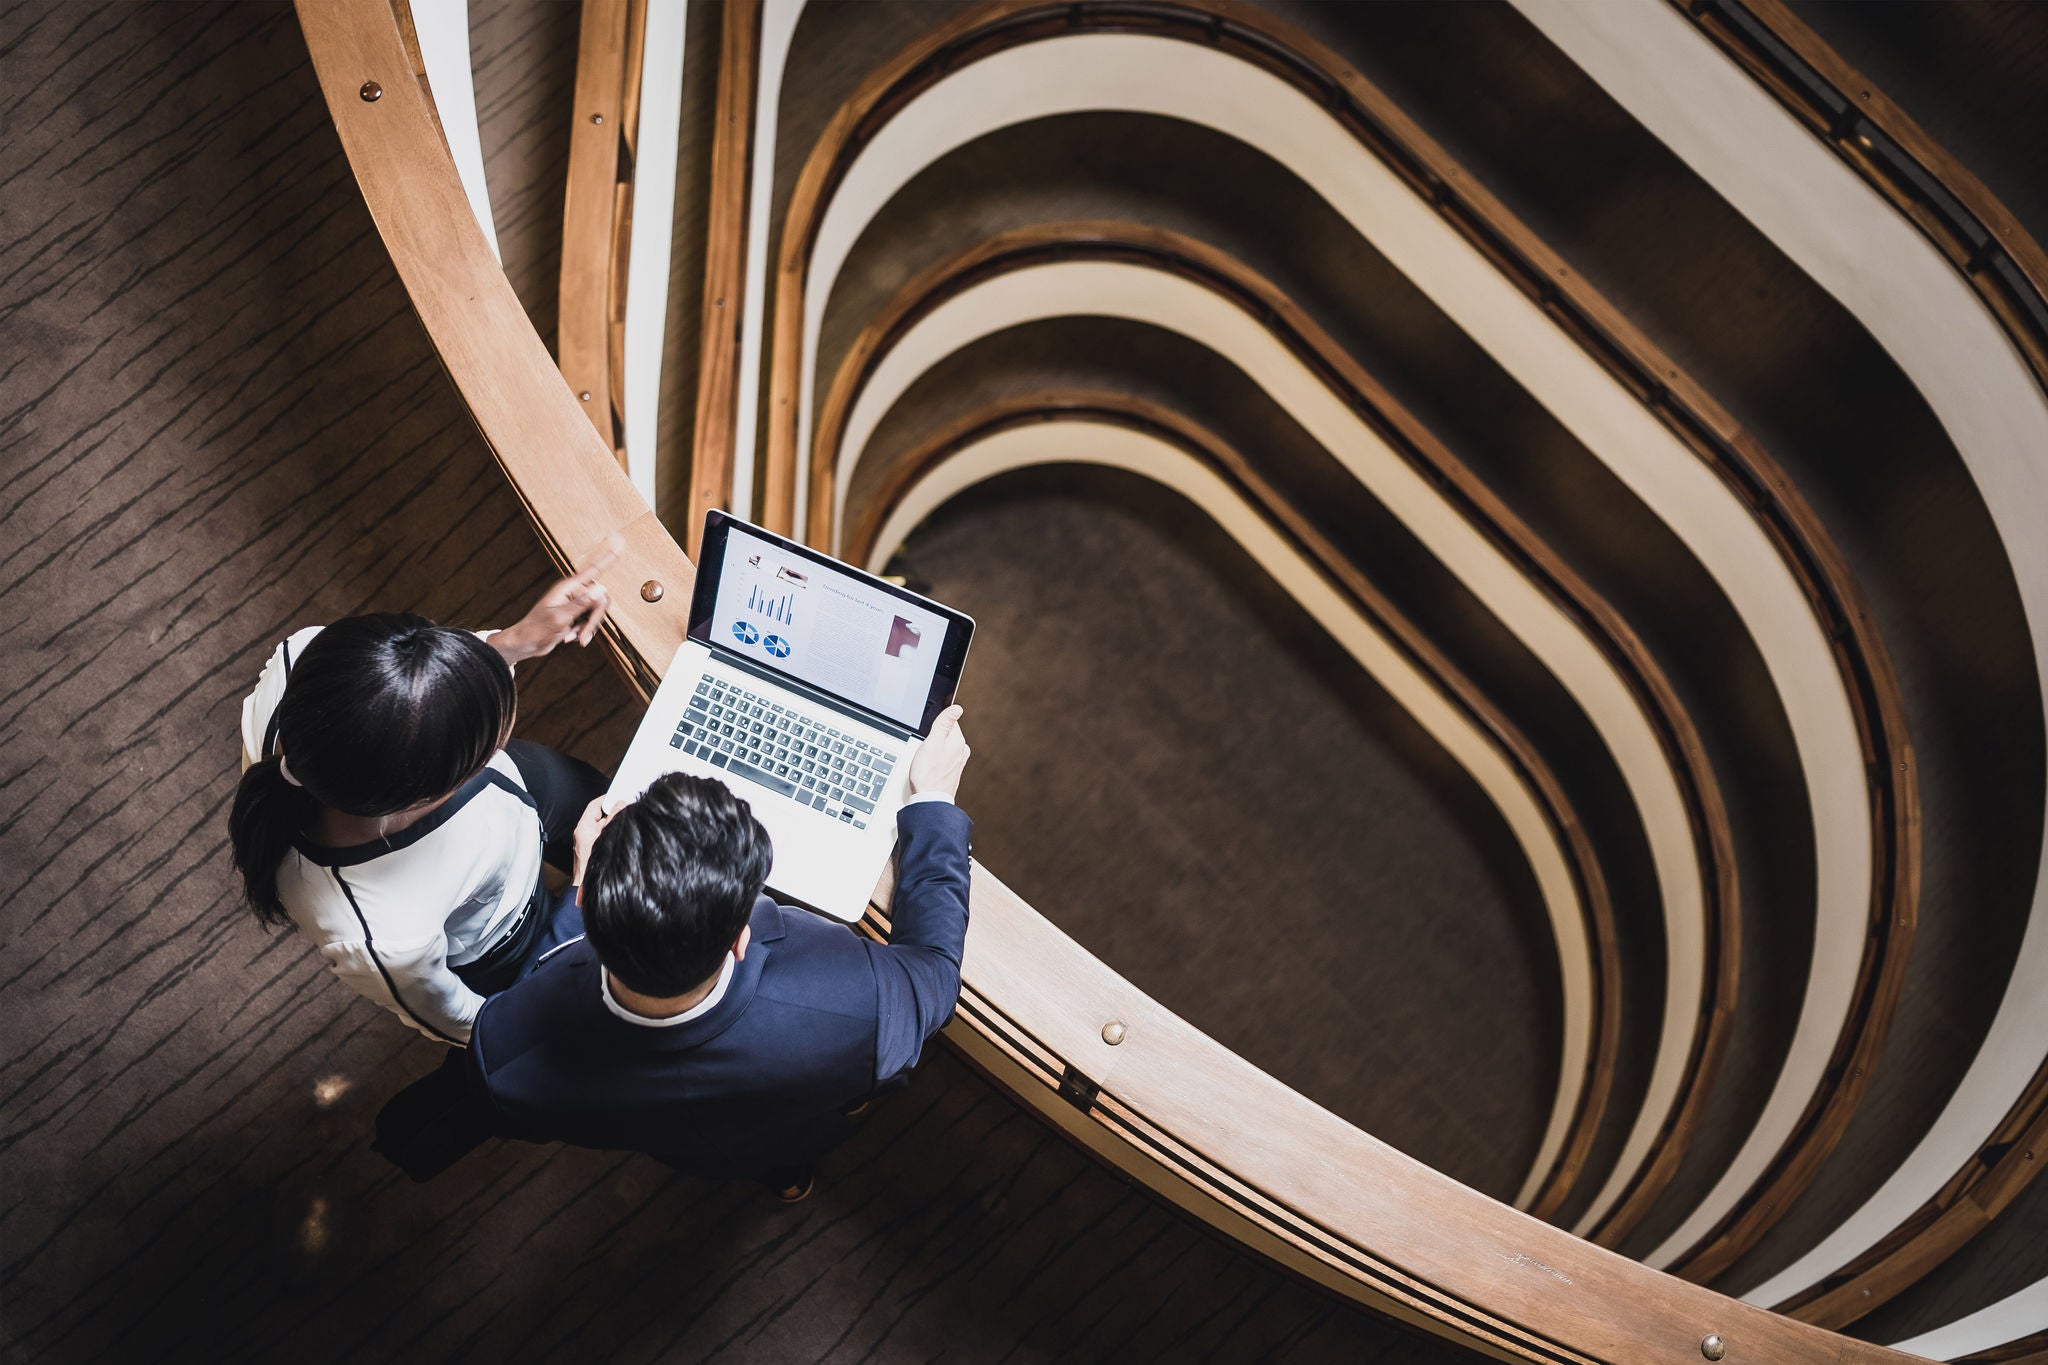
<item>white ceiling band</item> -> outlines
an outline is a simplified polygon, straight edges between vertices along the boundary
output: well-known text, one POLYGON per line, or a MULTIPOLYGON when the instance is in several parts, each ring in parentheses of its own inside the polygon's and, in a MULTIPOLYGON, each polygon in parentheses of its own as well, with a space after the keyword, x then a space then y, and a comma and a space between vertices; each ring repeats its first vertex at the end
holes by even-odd
POLYGON ((1280 535, 1261 512, 1193 455, 1154 435, 1100 420, 1065 419, 994 433, 959 451, 911 488, 888 519, 869 559, 876 572, 903 539, 930 511, 966 488, 1006 471, 1042 464, 1092 464, 1127 470, 1163 484, 1201 508, 1460 764, 1494 803, 1530 865, 1549 917, 1560 961, 1564 1022, 1559 1085, 1537 1159, 1516 1203, 1525 1203, 1557 1157, 1583 1089, 1592 1033, 1592 952, 1581 901, 1562 845, 1535 795, 1494 743, 1358 609, 1333 587, 1323 571, 1280 535))
POLYGON ((731 510, 747 518, 753 517, 754 478, 762 356, 768 321, 765 315, 766 278, 770 256, 770 217, 775 176, 778 117, 782 82, 788 55, 806 0, 763 0, 750 176, 741 324, 742 331, 734 432, 731 510))
POLYGON ((636 136, 624 325, 622 391, 624 437, 628 476, 651 508, 656 505, 657 468, 663 454, 657 447, 660 380, 667 318, 685 50, 685 0, 646 0, 639 122, 636 136))
MULTIPOLYGON (((995 331, 1057 316, 1116 317, 1173 331, 1211 350, 1246 375, 1401 521, 1557 678, 1602 737, 1624 779, 1649 843, 1664 911, 1668 975, 1682 982, 1702 977, 1704 893, 1687 807, 1655 730, 1607 657, 1478 530, 1258 320, 1222 296, 1180 275, 1131 263, 1076 261, 1026 267, 985 279, 929 311, 879 356, 853 407, 838 457, 836 496, 842 501, 878 422, 917 378, 946 356, 995 331)), ((1682 991, 1668 992, 1652 1069, 1652 1086, 1676 1092, 1698 1025, 1697 1001, 1682 991)), ((1539 1157, 1517 1197, 1518 1205, 1532 1200, 1565 1136, 1576 1097, 1562 1091, 1539 1157)))
POLYGON ((2048 1321, 2048 1279, 2043 1279, 2008 1297, 1935 1330, 1898 1343, 1893 1349, 1935 1360, 1952 1360, 1981 1353, 2038 1333, 2048 1321))
MULTIPOLYGON (((1075 112, 1124 110, 1181 119, 1236 137, 1278 161, 1304 180, 1490 355, 1672 529, 1720 584, 1757 644, 1787 714, 1808 790, 1817 850, 1815 939, 1807 993, 1779 1081, 1755 1134, 1776 1151, 1821 1083, 1854 999, 1872 887, 1872 844, 1859 735, 1826 635, 1791 572, 1751 514, 1705 465, 1552 320, 1316 102, 1269 72, 1224 53, 1171 39, 1102 32, 1049 38, 995 53, 941 79, 897 111, 848 166, 819 227, 806 281, 798 450, 809 449, 819 327, 831 288, 861 231, 887 200, 925 166, 976 137, 1015 123, 1075 112)), ((1647 1095, 1615 1168, 1577 1227, 1588 1231, 1613 1207, 1648 1156, 1678 1094, 1675 1074, 1647 1095)), ((1697 974, 1671 981, 1669 993, 1696 1015, 1705 984, 1697 974)), ((797 524, 803 524, 809 490, 799 482, 797 524)))
POLYGON ((416 37, 435 110, 469 205, 494 256, 500 255, 488 192, 473 81, 467 0, 413 0, 411 7, 416 37))
MULTIPOLYGON (((1678 14, 1664 5, 1590 5, 1551 0, 1515 0, 1536 27, 1862 323, 1922 393, 1961 455, 2000 534, 2029 621, 2037 669, 2048 678, 2048 542, 2036 524, 2048 500, 2048 402, 2018 352, 1967 283, 1919 231, 1678 14)), ((1971 1161, 2038 1072, 2048 1043, 2048 863, 2043 863, 2019 954, 1991 1028, 1959 1087, 1922 1141, 1874 1195, 1806 1256, 1744 1295, 1752 1303, 1772 1305, 1815 1285, 1876 1244, 1971 1161)), ((1739 1194, 1734 1167, 1715 1197, 1660 1250, 1673 1249, 1711 1207, 1725 1210, 1739 1194)))

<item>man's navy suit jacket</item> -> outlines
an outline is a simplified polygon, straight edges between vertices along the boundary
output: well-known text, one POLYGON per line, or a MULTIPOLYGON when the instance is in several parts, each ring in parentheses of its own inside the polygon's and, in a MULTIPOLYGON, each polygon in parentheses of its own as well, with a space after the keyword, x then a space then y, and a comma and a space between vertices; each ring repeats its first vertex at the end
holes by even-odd
POLYGON ((766 1173, 810 1161, 845 1134, 844 1112, 910 1072, 927 1038, 950 1018, 958 995, 968 902, 970 820, 951 802, 921 802, 901 809, 891 940, 881 945, 832 922, 761 896, 751 916, 752 939, 720 1002, 700 1018, 656 1027, 618 1018, 600 994, 602 967, 587 940, 576 939, 552 953, 528 977, 484 1003, 467 1053, 471 1092, 488 1108, 488 1127, 501 1136, 645 1152, 705 1174, 766 1173))

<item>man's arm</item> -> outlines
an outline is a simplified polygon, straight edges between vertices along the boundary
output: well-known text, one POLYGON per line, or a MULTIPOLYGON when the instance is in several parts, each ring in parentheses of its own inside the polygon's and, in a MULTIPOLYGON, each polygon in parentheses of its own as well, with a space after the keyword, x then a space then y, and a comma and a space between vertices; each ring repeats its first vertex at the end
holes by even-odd
POLYGON ((924 1042, 951 1017, 958 994, 968 912, 970 819, 952 802, 969 750, 958 728, 958 706, 943 714, 912 764, 909 787, 912 799, 899 812, 898 872, 891 909, 892 929, 888 945, 870 945, 878 989, 876 1084, 882 1084, 915 1066, 924 1042))

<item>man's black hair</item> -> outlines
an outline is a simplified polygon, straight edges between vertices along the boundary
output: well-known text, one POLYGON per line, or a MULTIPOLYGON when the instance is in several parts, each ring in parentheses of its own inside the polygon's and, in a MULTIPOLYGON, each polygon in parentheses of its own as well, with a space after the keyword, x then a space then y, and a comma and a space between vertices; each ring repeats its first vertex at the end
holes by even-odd
POLYGON ((772 864, 772 844, 747 804, 717 780, 672 773, 654 782, 638 800, 615 815, 595 841, 582 884, 581 900, 587 937, 605 968, 632 992, 663 998, 681 995, 709 980, 746 924, 772 864))

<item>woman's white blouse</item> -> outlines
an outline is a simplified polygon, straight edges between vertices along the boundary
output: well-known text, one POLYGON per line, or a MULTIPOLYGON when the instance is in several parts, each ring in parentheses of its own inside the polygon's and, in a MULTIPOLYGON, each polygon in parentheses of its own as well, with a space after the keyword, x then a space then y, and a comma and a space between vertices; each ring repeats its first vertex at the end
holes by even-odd
MULTIPOLYGON (((302 838, 279 866, 278 894, 294 924, 314 942, 330 969, 353 989, 434 1038, 465 1045, 481 1001, 450 969, 474 961, 508 929, 536 891, 541 865, 541 834, 535 806, 512 759, 501 749, 479 775, 429 815, 385 840, 346 849, 325 849, 302 838)), ((245 766, 272 751, 271 723, 291 665, 321 628, 315 626, 295 633, 274 652, 241 714, 245 766)))

